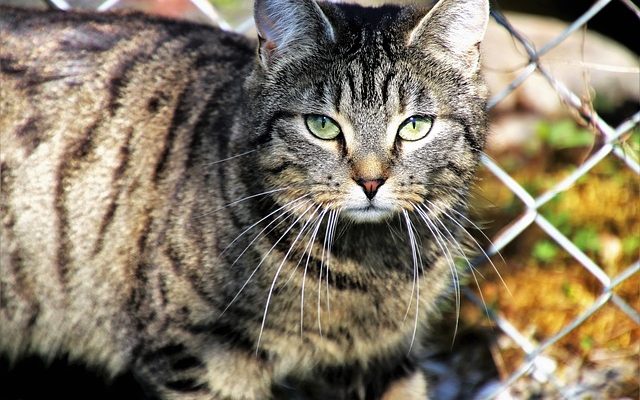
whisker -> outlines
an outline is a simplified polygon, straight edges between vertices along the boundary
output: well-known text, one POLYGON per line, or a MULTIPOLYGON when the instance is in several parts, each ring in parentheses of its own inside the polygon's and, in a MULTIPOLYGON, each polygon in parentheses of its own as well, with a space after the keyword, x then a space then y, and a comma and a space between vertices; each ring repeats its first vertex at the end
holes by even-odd
MULTIPOLYGON (((274 276, 272 283, 269 290, 264 311, 259 334, 257 341, 256 348, 256 352, 258 352, 266 321, 267 316, 270 302, 277 279, 288 257, 305 229, 311 221, 318 209, 317 207, 310 217, 310 219, 306 221, 300 231, 294 239, 288 250, 285 254, 282 261, 279 265, 274 276)), ((313 206, 311 205, 296 219, 292 225, 292 227, 296 225, 300 220, 313 206)), ((286 231, 288 232, 291 228, 286 231)))
MULTIPOLYGON (((461 246, 447 227, 440 219, 436 218, 435 219, 445 231, 450 238, 451 239, 450 243, 454 244, 457 248, 461 256, 464 258, 472 273, 476 271, 483 279, 484 277, 480 271, 479 271, 472 265, 461 246)), ((425 200, 434 207, 444 215, 451 219, 450 215, 444 210, 438 209, 431 201, 425 200)), ((453 220, 451 221, 455 223, 462 229, 465 230, 465 228, 461 226, 457 221, 453 220)))
POLYGON ((329 233, 329 229, 335 210, 331 210, 326 224, 322 250, 320 268, 318 281, 317 302, 317 320, 318 324, 319 334, 322 338, 321 312, 321 294, 322 274, 323 268, 325 264, 325 255, 327 252, 327 244, 329 233))
MULTIPOLYGON (((416 308, 414 324, 414 328, 412 333, 412 337, 409 348, 409 352, 410 352, 414 343, 416 335, 418 323, 419 309, 419 284, 417 284, 417 257, 417 253, 419 253, 410 218, 407 211, 403 210, 405 220, 409 236, 412 255, 414 270, 414 281, 410 298, 409 306, 407 310, 407 314, 408 314, 413 296, 414 287, 416 291, 416 308)), ((405 317, 406 320, 406 314, 405 317)))
MULTIPOLYGON (((294 225, 299 219, 298 219, 288 228, 272 246, 269 250, 261 259, 259 263, 251 273, 247 279, 232 299, 223 310, 220 314, 221 317, 228 310, 231 305, 233 305, 244 289, 259 269, 268 256, 279 243, 293 227, 294 225)), ((232 267, 237 261, 242 254, 233 262, 232 267)), ((287 219, 285 219, 279 223, 281 223, 287 219)), ((247 248, 251 245, 250 244, 247 248)))
MULTIPOLYGON (((464 251, 458 242, 450 231, 446 226, 440 219, 436 218, 436 220, 443 228, 451 240, 448 242, 453 244, 457 247, 459 252, 466 262, 478 289, 485 311, 488 317, 490 317, 489 312, 480 287, 479 282, 476 275, 476 271, 484 280, 484 276, 474 267, 466 256, 464 251)), ((450 218, 450 216, 444 211, 440 210, 445 215, 450 218)), ((427 200, 433 207, 435 205, 427 200)), ((452 221, 457 222, 458 221, 452 221)))
MULTIPOLYGON (((476 230, 489 242, 492 247, 496 247, 492 241, 484 232, 482 228, 481 228, 466 216, 462 213, 454 209, 450 209, 464 219, 467 222, 476 230)), ((502 262, 506 264, 506 262, 503 257, 501 253, 498 251, 495 253, 501 258, 502 262)), ((488 254, 486 257, 489 258, 488 254)))
POLYGON ((436 241, 442 252, 447 261, 450 270, 452 274, 455 295, 456 309, 456 322, 454 330, 454 341, 457 333, 459 327, 460 307, 461 300, 459 278, 455 264, 451 254, 445 244, 441 242, 441 238, 440 233, 435 225, 431 221, 427 213, 425 213, 417 204, 413 204, 414 208, 425 223, 427 227, 436 241))
MULTIPOLYGON (((474 242, 489 262, 492 267, 501 281, 506 290, 511 297, 513 296, 502 276, 493 262, 490 257, 479 243, 468 230, 463 227, 456 219, 449 215, 446 216, 449 218, 461 227, 465 232, 474 242)), ((468 222, 486 238, 491 245, 491 246, 495 248, 495 246, 489 237, 472 221, 463 214, 454 209, 451 210, 456 213, 466 220, 468 222)), ((501 253, 498 250, 497 253, 504 265, 506 263, 501 253)))
POLYGON ((230 266, 233 267, 240 259, 259 238, 262 237, 264 232, 273 224, 282 218, 280 222, 271 228, 265 235, 265 236, 269 234, 275 230, 291 216, 296 211, 308 203, 308 200, 297 205, 290 210, 285 211, 268 224, 256 235, 239 255, 234 260, 230 266))
POLYGON ((231 156, 217 161, 205 163, 204 162, 203 166, 210 166, 214 165, 228 161, 245 156, 249 154, 251 154, 260 150, 262 150, 262 148, 258 148, 260 149, 255 149, 251 150, 232 156, 231 156))
MULTIPOLYGON (((312 234, 305 251, 307 255, 306 261, 304 269, 303 276, 301 291, 301 318, 300 323, 301 337, 304 331, 303 329, 304 303, 304 298, 305 284, 307 272, 312 250, 313 250, 313 244, 315 241, 316 237, 325 215, 327 214, 328 210, 324 209, 318 218, 318 221, 315 226, 312 234)), ((304 252, 303 255, 304 258, 304 252)))
MULTIPOLYGON (((454 217, 447 213, 447 211, 440 208, 438 206, 427 200, 433 207, 435 207, 448 218, 462 229, 467 236, 473 241, 478 249, 479 249, 490 264, 502 283, 508 294, 512 297, 513 295, 493 261, 480 244, 470 232, 458 221, 454 217)), ((491 245, 495 247, 490 239, 476 224, 463 214, 458 211, 454 209, 450 210, 454 212, 459 215, 467 222, 473 225, 473 227, 477 230, 488 240, 491 245)), ((507 264, 499 250, 497 253, 501 259, 504 264, 507 264)))
POLYGON ((229 248, 246 233, 253 228, 268 218, 272 215, 285 208, 305 198, 310 195, 303 195, 289 202, 273 211, 266 216, 262 218, 258 221, 247 228, 242 232, 231 242, 221 251, 220 256, 224 255, 229 248))
MULTIPOLYGON (((415 258, 414 256, 413 270, 414 274, 413 279, 412 288, 407 309, 403 318, 405 322, 408 316, 413 299, 413 294, 414 294, 417 281, 417 266, 415 262, 415 258)), ((414 249, 412 245, 411 238, 412 233, 409 228, 409 225, 407 220, 408 214, 404 209, 403 214, 405 220, 405 224, 407 228, 407 232, 409 236, 410 244, 411 245, 412 257, 414 254, 414 249)))
MULTIPOLYGON (((305 246, 303 252, 295 266, 284 285, 282 285, 286 287, 293 278, 298 269, 302 262, 306 253, 307 246, 305 246)), ((315 216, 318 210, 322 209, 321 205, 317 206, 312 215, 314 215, 309 221, 311 226, 309 230, 306 231, 305 236, 307 232, 310 237, 313 230, 313 226, 317 220, 320 215, 315 216)), ((304 238, 303 236, 303 240, 307 240, 304 238)))
POLYGON ((388 228, 391 233, 392 241, 393 239, 394 243, 397 243, 398 240, 401 240, 402 236, 402 234, 400 233, 390 224, 388 220, 385 220, 385 224, 386 224, 388 228))
POLYGON ((427 182, 422 185, 429 186, 439 187, 451 190, 455 193, 461 196, 466 196, 466 192, 461 189, 460 188, 444 184, 440 184, 436 183, 427 182))
POLYGON ((245 197, 238 200, 233 201, 230 203, 220 207, 214 210, 203 213, 200 217, 204 217, 218 212, 229 207, 233 206, 253 198, 259 197, 289 189, 289 187, 274 189, 245 197))
POLYGON ((331 223, 331 228, 329 229, 328 250, 327 254, 326 273, 325 281, 326 281, 327 308, 328 315, 329 313, 329 319, 331 315, 330 301, 329 286, 329 279, 330 265, 329 261, 331 256, 337 225, 339 214, 339 210, 335 210, 331 223))

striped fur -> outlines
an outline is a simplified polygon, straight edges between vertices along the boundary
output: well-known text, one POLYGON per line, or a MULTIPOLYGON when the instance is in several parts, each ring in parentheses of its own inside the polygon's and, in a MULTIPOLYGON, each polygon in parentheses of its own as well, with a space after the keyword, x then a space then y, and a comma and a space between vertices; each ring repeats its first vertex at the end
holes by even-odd
MULTIPOLYGON (((460 2, 445 0, 433 11, 389 6, 373 9, 304 0, 257 0, 260 43, 210 27, 153 18, 139 14, 104 15, 0 9, 0 132, 1 136, 0 349, 14 359, 31 352, 47 358, 63 354, 102 367, 112 375, 130 369, 161 399, 363 398, 422 398, 425 385, 413 361, 439 298, 450 291, 452 273, 442 240, 457 254, 446 235, 460 239, 462 220, 447 219, 443 214, 464 216, 466 194, 483 147, 486 129, 485 90, 474 63, 478 58, 475 45, 461 56, 446 32, 429 27, 458 23, 480 38, 484 27, 468 23, 473 17, 458 18, 460 2), (381 174, 387 180, 377 197, 394 205, 384 220, 364 222, 349 217, 349 202, 362 194, 354 180, 368 174, 381 174), (402 142, 394 137, 400 117, 411 109, 435 116, 434 131, 423 143, 402 142), (335 142, 320 142, 304 130, 303 114, 332 114, 344 129, 335 142), (265 3, 282 11, 284 21, 269 21, 273 14, 258 14, 265 3), (432 224, 423 223, 417 206, 429 207, 432 224), (284 26, 288 13, 308 22, 284 26)), ((486 8, 485 0, 466 0, 468 10, 486 8)))

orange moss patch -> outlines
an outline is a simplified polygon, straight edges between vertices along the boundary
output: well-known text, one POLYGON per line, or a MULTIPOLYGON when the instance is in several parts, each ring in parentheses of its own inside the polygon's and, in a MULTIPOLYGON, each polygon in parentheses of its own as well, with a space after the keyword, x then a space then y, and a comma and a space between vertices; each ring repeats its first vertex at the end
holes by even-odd
MULTIPOLYGON (((497 276, 487 264, 481 271, 487 280, 480 281, 480 289, 487 304, 501 313, 523 334, 533 342, 543 342, 558 333, 591 306, 602 293, 604 287, 593 275, 534 224, 502 251, 505 263, 497 257, 493 260, 499 267, 512 296, 505 290, 497 276)), ((640 253, 640 178, 616 157, 609 156, 571 188, 543 206, 540 212, 613 279, 638 260, 640 253)), ((560 366, 594 362, 593 356, 609 352, 637 358, 640 354, 640 327, 614 304, 611 301, 548 350, 547 354, 555 358, 560 366)), ((490 155, 532 194, 539 195, 569 174, 587 155, 589 149, 561 151, 548 148, 528 156, 525 151, 490 155)), ((522 209, 521 202, 487 171, 482 170, 474 206, 474 220, 491 221, 485 231, 491 237, 519 215, 522 209)), ((640 273, 636 273, 616 288, 615 292, 636 310, 640 310, 640 273)), ((508 372, 519 368, 523 359, 522 351, 515 346, 501 349, 501 361, 508 372)), ((463 322, 475 323, 488 320, 481 310, 467 306, 462 313, 463 322)), ((469 286, 479 292, 472 282, 469 286)))

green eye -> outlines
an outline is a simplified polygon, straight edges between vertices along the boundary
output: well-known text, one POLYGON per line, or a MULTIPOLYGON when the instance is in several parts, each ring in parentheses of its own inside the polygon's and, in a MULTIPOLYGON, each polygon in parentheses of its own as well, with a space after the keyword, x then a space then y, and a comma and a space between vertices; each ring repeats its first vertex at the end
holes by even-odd
POLYGON ((410 141, 416 141, 421 139, 427 136, 431 129, 433 124, 433 118, 424 116, 411 116, 403 122, 400 126, 398 130, 398 134, 403 140, 410 141))
POLYGON ((320 115, 306 115, 305 118, 305 122, 308 129, 313 135, 321 139, 326 140, 331 140, 336 138, 341 132, 341 130, 337 123, 330 118, 326 116, 320 115))

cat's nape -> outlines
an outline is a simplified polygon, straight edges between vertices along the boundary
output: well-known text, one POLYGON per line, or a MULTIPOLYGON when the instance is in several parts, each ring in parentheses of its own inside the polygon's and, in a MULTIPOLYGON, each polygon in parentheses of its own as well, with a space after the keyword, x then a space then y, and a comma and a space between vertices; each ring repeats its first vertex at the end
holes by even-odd
POLYGON ((1 137, 0 350, 15 359, 29 352, 47 357, 62 353, 112 372, 131 370, 157 397, 184 399, 349 398, 424 399, 426 386, 414 360, 439 298, 450 293, 457 274, 453 260, 461 249, 455 243, 462 231, 468 191, 486 136, 485 88, 478 71, 478 46, 487 24, 487 0, 443 0, 431 9, 390 6, 371 8, 306 0, 256 0, 257 42, 214 28, 132 14, 38 12, 4 8, 0 14, 0 130, 1 137))

